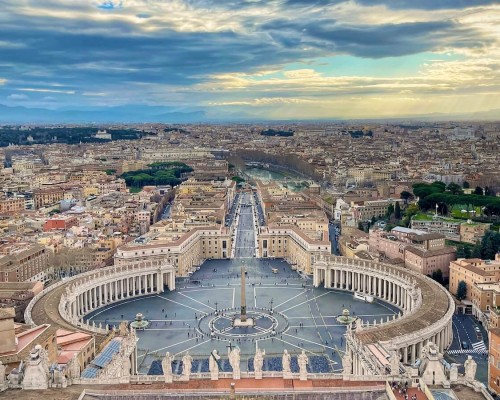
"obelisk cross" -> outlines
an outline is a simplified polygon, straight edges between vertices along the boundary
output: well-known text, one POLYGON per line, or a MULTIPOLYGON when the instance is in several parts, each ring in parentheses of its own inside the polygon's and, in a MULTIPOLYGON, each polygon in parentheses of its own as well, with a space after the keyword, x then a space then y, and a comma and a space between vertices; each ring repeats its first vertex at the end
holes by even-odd
POLYGON ((243 265, 241 268, 241 311, 240 318, 241 322, 246 322, 247 317, 246 314, 246 297, 245 276, 245 271, 243 265))

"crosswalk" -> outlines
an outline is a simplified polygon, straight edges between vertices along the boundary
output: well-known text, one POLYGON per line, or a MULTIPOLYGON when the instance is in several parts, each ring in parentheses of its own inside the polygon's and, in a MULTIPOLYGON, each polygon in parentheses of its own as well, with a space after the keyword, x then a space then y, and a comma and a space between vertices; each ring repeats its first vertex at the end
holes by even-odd
POLYGON ((471 344, 472 348, 470 349, 458 349, 448 350, 448 354, 488 354, 488 350, 483 340, 479 342, 473 343, 471 344))

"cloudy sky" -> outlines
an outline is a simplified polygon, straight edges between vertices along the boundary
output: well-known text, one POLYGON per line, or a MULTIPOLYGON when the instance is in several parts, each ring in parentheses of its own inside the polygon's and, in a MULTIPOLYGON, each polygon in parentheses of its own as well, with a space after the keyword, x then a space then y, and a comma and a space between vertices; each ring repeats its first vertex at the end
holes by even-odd
POLYGON ((500 1, 484 0, 162 0, 0 0, 0 104, 12 106, 83 109, 87 107, 138 104, 171 107, 188 110, 205 110, 209 116, 251 116, 276 119, 299 118, 355 118, 447 113, 479 112, 500 108, 500 1))

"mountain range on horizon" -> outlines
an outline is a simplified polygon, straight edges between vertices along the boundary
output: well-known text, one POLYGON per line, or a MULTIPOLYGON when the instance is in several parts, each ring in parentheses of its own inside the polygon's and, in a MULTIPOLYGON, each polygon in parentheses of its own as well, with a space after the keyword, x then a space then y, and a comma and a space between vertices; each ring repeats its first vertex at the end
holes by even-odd
MULTIPOLYGON (((286 121, 286 119, 273 120, 245 113, 221 114, 218 118, 211 116, 205 109, 199 108, 195 109, 165 106, 153 106, 140 104, 109 107, 86 107, 81 109, 67 108, 56 109, 36 108, 31 108, 20 106, 8 106, 0 103, 0 124, 23 124, 44 123, 48 124, 71 123, 148 123, 197 123, 277 121, 286 121)), ((345 118, 340 117, 324 119, 314 119, 316 121, 397 121, 407 120, 434 121, 496 121, 500 120, 500 109, 493 109, 487 111, 468 113, 447 114, 441 113, 421 114, 392 117, 345 118)), ((313 121, 313 119, 297 119, 295 121, 313 121)))

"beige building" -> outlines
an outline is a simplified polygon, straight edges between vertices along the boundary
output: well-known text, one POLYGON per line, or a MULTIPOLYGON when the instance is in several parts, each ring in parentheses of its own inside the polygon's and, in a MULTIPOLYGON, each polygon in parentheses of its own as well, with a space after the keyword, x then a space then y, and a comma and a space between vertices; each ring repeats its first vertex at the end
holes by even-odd
POLYGON ((495 260, 467 259, 460 259, 450 263, 450 274, 449 291, 456 296, 460 280, 467 284, 467 294, 464 304, 471 306, 471 311, 473 315, 482 320, 486 318, 491 308, 500 306, 500 296, 496 296, 499 292, 500 272, 500 256, 498 253, 495 260))
POLYGON ((50 205, 52 205, 64 199, 64 189, 57 187, 52 188, 42 189, 37 189, 33 191, 33 195, 34 205, 36 209, 38 209, 50 205))
POLYGON ((352 213, 356 221, 367 221, 372 219, 373 217, 378 218, 385 216, 387 212, 390 205, 396 206, 394 205, 399 202, 401 207, 403 200, 397 199, 398 200, 388 199, 385 200, 377 200, 365 201, 361 204, 356 204, 352 203, 351 206, 352 213))
POLYGON ((486 231, 490 229, 491 224, 483 223, 478 223, 470 221, 460 224, 460 241, 468 243, 475 244, 477 241, 482 239, 486 232, 486 231))
POLYGON ((0 247, 0 276, 0 282, 24 282, 45 281, 47 273, 50 267, 49 262, 49 251, 42 245, 26 243, 17 243, 5 245, 0 247))
POLYGON ((259 254, 264 258, 274 257, 287 259, 291 263, 292 268, 303 272, 307 274, 312 274, 312 265, 314 258, 323 253, 330 253, 331 244, 327 237, 324 239, 313 239, 307 235, 296 225, 284 225, 280 226, 269 226, 260 229, 258 236, 258 246, 259 254))
POLYGON ((440 269, 444 277, 447 277, 449 273, 449 265, 451 261, 456 259, 456 248, 445 245, 445 239, 443 235, 435 233, 428 233, 421 231, 400 227, 397 227, 388 232, 378 229, 370 230, 369 237, 369 247, 371 252, 378 254, 384 259, 395 260, 402 259, 406 267, 426 275, 430 275, 440 269))

